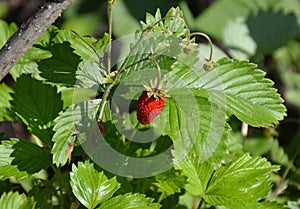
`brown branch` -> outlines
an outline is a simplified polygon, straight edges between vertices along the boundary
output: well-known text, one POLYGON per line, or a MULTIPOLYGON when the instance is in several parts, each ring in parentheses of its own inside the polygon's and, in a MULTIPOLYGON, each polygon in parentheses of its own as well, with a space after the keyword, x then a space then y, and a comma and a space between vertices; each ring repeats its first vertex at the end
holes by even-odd
POLYGON ((0 81, 7 75, 9 71, 16 63, 25 53, 38 39, 47 29, 61 14, 74 0, 65 0, 61 2, 48 2, 44 4, 34 16, 29 18, 25 23, 23 23, 19 30, 9 39, 5 46, 1 49, 0 54, 0 81))

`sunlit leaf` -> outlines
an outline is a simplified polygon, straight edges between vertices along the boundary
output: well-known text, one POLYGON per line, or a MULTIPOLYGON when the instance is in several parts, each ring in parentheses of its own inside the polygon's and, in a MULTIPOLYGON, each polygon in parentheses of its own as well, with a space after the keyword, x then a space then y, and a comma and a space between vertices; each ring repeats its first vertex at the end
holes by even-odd
POLYGON ((257 200, 264 197, 269 191, 271 184, 270 176, 273 169, 270 163, 266 159, 259 157, 254 158, 249 156, 249 154, 245 154, 237 159, 231 162, 231 163, 216 170, 213 175, 206 190, 204 198, 209 203, 217 205, 222 205, 226 206, 230 208, 243 208, 248 209, 253 208, 253 209, 257 208, 257 200))
POLYGON ((90 126, 95 123, 94 116, 95 116, 100 100, 90 100, 77 104, 71 105, 66 111, 61 113, 55 120, 55 124, 54 129, 55 133, 52 140, 54 143, 51 153, 53 154, 53 163, 60 165, 65 165, 68 159, 68 148, 76 139, 80 140, 85 138, 80 132, 81 131, 88 130, 90 126))
MULTIPOLYGON (((12 193, 14 192, 11 192, 7 193, 3 193, 0 199, 0 208, 11 209, 18 209, 23 208, 23 207, 27 202, 28 201, 25 195, 23 194, 19 194, 18 192, 12 193)), ((32 208, 31 206, 30 208, 32 208)))
POLYGON ((146 198, 145 195, 141 194, 131 194, 127 193, 129 194, 120 195, 113 198, 103 203, 98 209, 113 209, 111 208, 118 209, 123 209, 127 208, 134 209, 159 209, 160 207, 160 205, 156 203, 153 203, 153 199, 151 198, 146 198))
POLYGON ((74 164, 72 167, 72 172, 70 173, 71 183, 72 190, 74 194, 81 203, 88 208, 95 208, 99 204, 109 199, 119 188, 119 184, 116 180, 116 178, 109 179, 105 176, 103 172, 100 173, 95 170, 92 164, 87 161, 85 163, 79 162, 77 168, 74 164))

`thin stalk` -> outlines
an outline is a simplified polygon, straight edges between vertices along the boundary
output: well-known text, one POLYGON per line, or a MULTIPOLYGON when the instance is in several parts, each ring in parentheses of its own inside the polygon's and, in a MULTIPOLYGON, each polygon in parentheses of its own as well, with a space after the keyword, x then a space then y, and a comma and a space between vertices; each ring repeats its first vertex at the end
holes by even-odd
POLYGON ((158 73, 157 82, 155 90, 157 92, 159 88, 161 80, 161 69, 158 63, 153 57, 149 56, 149 58, 148 56, 149 60, 153 61, 155 64, 157 68, 158 73))
POLYGON ((60 167, 56 168, 58 167, 55 167, 52 163, 51 167, 56 175, 56 176, 58 179, 60 185, 59 190, 60 194, 58 195, 60 208, 63 209, 64 207, 64 200, 62 195, 63 193, 63 181, 61 173, 60 167))
POLYGON ((113 21, 112 10, 114 2, 114 0, 108 0, 108 31, 109 37, 108 50, 107 67, 107 74, 110 75, 111 69, 111 50, 112 44, 111 46, 112 38, 112 23, 113 21))
POLYGON ((197 209, 201 209, 204 205, 205 202, 203 198, 201 198, 200 202, 197 208, 197 209))
POLYGON ((210 61, 212 60, 213 50, 213 46, 212 42, 210 38, 207 34, 200 32, 193 32, 195 33, 191 33, 190 36, 193 36, 198 35, 202 36, 209 42, 210 48, 210 52, 208 60, 210 61))

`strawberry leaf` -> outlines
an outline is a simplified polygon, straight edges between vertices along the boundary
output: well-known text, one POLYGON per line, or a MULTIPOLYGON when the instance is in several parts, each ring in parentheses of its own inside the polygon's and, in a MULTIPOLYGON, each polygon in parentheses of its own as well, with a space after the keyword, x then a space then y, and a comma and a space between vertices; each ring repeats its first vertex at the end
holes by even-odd
POLYGON ((72 191, 76 197, 82 204, 88 208, 95 208, 99 204, 109 199, 119 188, 119 184, 116 179, 116 177, 109 179, 105 176, 103 172, 100 173, 95 170, 92 164, 87 161, 85 163, 79 162, 77 168, 74 164, 72 167, 72 171, 70 174, 72 191))
POLYGON ((39 139, 47 145, 51 145, 51 139, 53 135, 52 127, 53 121, 58 114, 61 110, 63 106, 60 93, 57 93, 57 87, 46 84, 33 78, 29 75, 23 75, 19 78, 18 78, 13 88, 14 93, 11 95, 13 100, 11 102, 13 112, 14 111, 18 114, 31 132, 35 135, 39 137, 39 139))
POLYGON ((1 33, 0 38, 0 49, 4 46, 8 39, 16 32, 18 27, 17 26, 15 23, 7 24, 4 20, 0 20, 0 29, 1 33))
POLYGON ((13 120, 14 116, 13 112, 9 110, 11 106, 9 102, 12 98, 11 99, 10 93, 12 93, 12 89, 8 87, 5 83, 1 83, 0 86, 0 121, 7 120, 13 120))
POLYGON ((43 60, 39 62, 38 63, 38 68, 41 72, 41 76, 46 79, 50 82, 63 84, 70 85, 74 85, 76 82, 76 78, 75 76, 78 64, 81 62, 80 57, 74 53, 73 54, 73 50, 68 42, 64 42, 62 43, 58 43, 51 46, 46 47, 46 49, 52 53, 52 57, 43 60))
POLYGON ((100 100, 90 100, 77 104, 71 105, 66 111, 61 113, 55 120, 55 124, 54 129, 55 133, 52 139, 54 143, 51 153, 53 154, 53 162, 57 165, 65 165, 68 159, 68 147, 74 142, 76 135, 77 135, 79 141, 84 140, 84 133, 80 133, 80 131, 84 132, 84 130, 87 130, 91 124, 95 122, 93 117, 95 116, 97 108, 99 104, 100 100))
POLYGON ((4 181, 5 180, 11 177, 15 177, 17 180, 22 178, 29 175, 28 174, 28 173, 24 171, 20 171, 17 166, 18 165, 12 165, 13 157, 11 157, 12 152, 14 151, 12 147, 18 141, 14 140, 8 141, 7 140, 3 140, 1 145, 0 146, 0 179, 4 181))
POLYGON ((127 193, 127 194, 117 196, 103 203, 98 209, 112 209, 110 208, 119 209, 129 208, 132 209, 142 209, 140 208, 147 209, 159 209, 160 207, 160 205, 156 203, 153 203, 153 199, 151 198, 146 198, 145 195, 141 194, 131 194, 127 193))
POLYGON ((179 172, 175 171, 173 169, 171 170, 166 172, 162 174, 155 176, 156 182, 154 183, 153 184, 157 186, 159 189, 159 191, 163 192, 165 198, 166 196, 172 195, 176 193, 180 193, 181 192, 181 188, 183 188, 185 183, 186 183, 186 177, 179 172))
POLYGON ((8 193, 3 193, 0 199, 0 208, 11 209, 23 209, 21 208, 31 209, 35 208, 34 205, 34 203, 29 200, 24 194, 19 194, 18 192, 12 193, 14 192, 10 192, 8 193))
POLYGON ((221 205, 226 206, 230 208, 243 208, 248 209, 253 208, 259 208, 257 201, 261 198, 265 197, 269 191, 271 187, 271 181, 270 176, 272 171, 274 171, 271 165, 266 159, 259 157, 254 158, 249 156, 249 154, 244 154, 244 155, 233 161, 231 163, 216 170, 211 179, 205 192, 204 198, 208 203, 217 205, 221 205))
POLYGON ((215 68, 208 72, 201 69, 194 71, 189 68, 174 64, 174 72, 176 76, 168 77, 170 83, 174 82, 174 86, 178 88, 197 88, 201 91, 205 90, 203 96, 210 99, 213 98, 213 103, 216 103, 220 109, 224 109, 233 114, 242 121, 253 126, 269 126, 278 123, 286 114, 286 107, 282 104, 283 100, 278 93, 276 89, 272 87, 273 83, 271 80, 264 78, 265 72, 257 69, 255 65, 246 61, 232 60, 227 58, 223 58, 218 61, 215 68))
POLYGON ((33 174, 38 172, 43 169, 47 169, 51 163, 51 157, 50 152, 30 142, 24 140, 12 139, 9 141, 3 141, 0 146, 1 154, 2 159, 0 163, 0 175, 3 180, 9 177, 9 174, 12 176, 15 175, 20 178, 27 174, 33 174), (11 173, 8 173, 9 170, 11 173))

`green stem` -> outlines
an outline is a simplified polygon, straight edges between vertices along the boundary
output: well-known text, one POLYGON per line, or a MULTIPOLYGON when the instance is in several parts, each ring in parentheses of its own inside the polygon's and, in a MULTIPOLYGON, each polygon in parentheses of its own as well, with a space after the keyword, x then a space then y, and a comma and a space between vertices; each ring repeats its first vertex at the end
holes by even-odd
POLYGON ((108 0, 108 31, 109 35, 108 52, 107 65, 107 69, 108 75, 110 75, 111 69, 111 49, 112 43, 111 45, 112 39, 112 23, 113 21, 112 10, 114 2, 113 0, 108 0))
POLYGON ((201 198, 200 202, 197 208, 197 209, 201 209, 204 205, 205 202, 203 198, 201 198))
POLYGON ((164 196, 164 192, 162 192, 161 195, 160 195, 157 203, 161 203, 162 199, 163 201, 164 196))
POLYGON ((51 167, 56 175, 57 178, 60 186, 59 187, 59 192, 60 194, 58 196, 60 208, 63 209, 64 207, 64 199, 62 195, 63 193, 63 187, 64 183, 63 185, 64 182, 62 178, 60 167, 55 167, 52 163, 51 167))
POLYGON ((155 64, 157 68, 158 72, 157 82, 155 90, 157 93, 160 85, 161 79, 161 71, 160 67, 158 63, 153 57, 149 56, 149 58, 148 56, 149 60, 153 61, 155 64))

